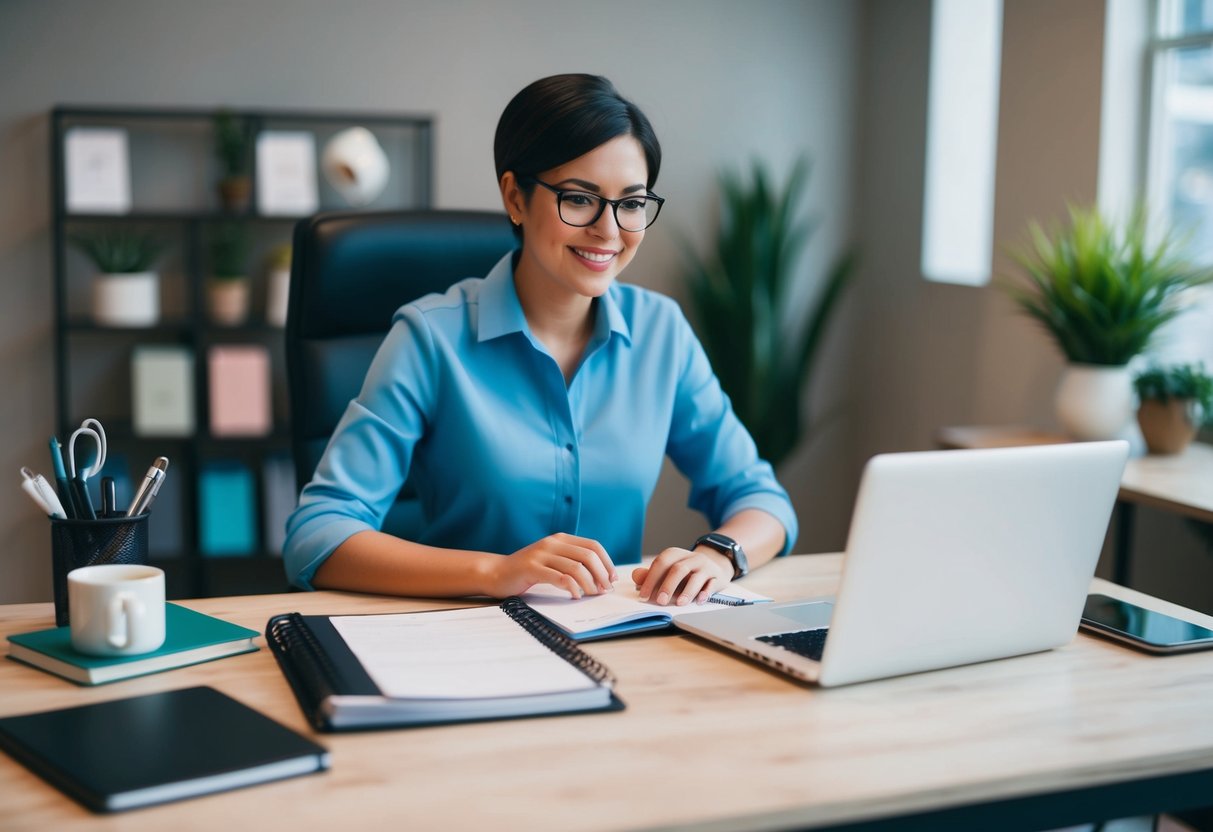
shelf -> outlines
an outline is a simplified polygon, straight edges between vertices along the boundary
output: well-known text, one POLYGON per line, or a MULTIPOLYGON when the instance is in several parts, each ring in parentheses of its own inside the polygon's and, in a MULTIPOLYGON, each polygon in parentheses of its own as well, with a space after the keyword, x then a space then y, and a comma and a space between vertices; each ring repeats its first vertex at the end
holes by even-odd
POLYGON ((164 321, 151 326, 141 327, 120 327, 95 323, 85 318, 65 321, 64 328, 65 332, 73 334, 132 337, 176 338, 189 336, 192 325, 186 321, 164 321))
MULTIPOLYGON (((271 286, 262 265, 277 246, 290 245, 293 227, 303 216, 265 216, 256 211, 257 153, 250 147, 252 209, 233 211, 220 208, 215 150, 215 108, 58 107, 51 113, 52 213, 51 242, 54 268, 57 424, 65 436, 88 414, 102 418, 112 447, 135 468, 127 472, 133 482, 156 454, 171 458, 174 513, 168 530, 180 537, 179 557, 155 559, 168 573, 171 598, 287 590, 281 559, 265 552, 245 557, 207 557, 201 552, 203 503, 226 521, 229 508, 251 514, 255 548, 272 546, 266 530, 283 522, 296 493, 294 471, 283 459, 292 449, 285 391, 284 330, 264 319, 271 286), (160 319, 150 327, 100 326, 91 317, 92 265, 70 242, 74 234, 91 229, 101 232, 142 226, 164 243, 158 288, 160 319), (269 397, 274 430, 268 435, 252 437, 210 436, 210 348, 240 342, 263 346, 270 359, 269 397), (124 213, 92 213, 84 202, 85 212, 68 212, 66 141, 69 130, 99 127, 123 130, 131 211, 124 213), (161 370, 154 393, 179 404, 189 395, 195 432, 187 436, 146 436, 133 433, 131 358, 135 346, 171 345, 191 352, 190 370, 161 370), (246 261, 253 301, 251 316, 240 326, 221 326, 209 320, 207 288, 217 230, 221 222, 242 224, 251 244, 246 261), (241 471, 240 496, 230 506, 215 497, 213 475, 227 468, 241 471)), ((389 159, 391 175, 383 193, 366 210, 428 209, 432 192, 432 119, 426 116, 380 113, 283 111, 226 108, 235 117, 245 119, 251 136, 266 131, 303 131, 314 137, 316 201, 321 210, 351 211, 318 167, 326 141, 347 127, 364 126, 374 132, 389 159)), ((251 382, 234 375, 238 402, 251 382)))
MULTIPOLYGON (((214 210, 193 211, 189 210, 167 210, 165 211, 144 211, 121 214, 66 214, 63 221, 68 224, 116 224, 196 222, 200 223, 239 222, 295 223, 308 215, 288 216, 269 216, 252 213, 237 213, 214 210)), ((332 206, 329 210, 337 210, 341 206, 332 206)))

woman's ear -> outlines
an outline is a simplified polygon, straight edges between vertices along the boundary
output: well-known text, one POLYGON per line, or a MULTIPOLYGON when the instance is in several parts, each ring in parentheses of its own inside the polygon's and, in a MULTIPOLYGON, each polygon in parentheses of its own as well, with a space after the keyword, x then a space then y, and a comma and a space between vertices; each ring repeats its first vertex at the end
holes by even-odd
POLYGON ((499 184, 504 208, 509 216, 511 222, 515 225, 520 225, 525 214, 526 206, 525 195, 519 186, 514 172, 506 171, 502 176, 499 184))

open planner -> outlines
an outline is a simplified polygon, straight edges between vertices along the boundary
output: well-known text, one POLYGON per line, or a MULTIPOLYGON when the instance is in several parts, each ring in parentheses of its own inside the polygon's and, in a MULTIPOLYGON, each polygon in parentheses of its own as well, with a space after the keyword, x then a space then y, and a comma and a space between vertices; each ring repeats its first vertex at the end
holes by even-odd
POLYGON ((548 584, 539 584, 527 591, 521 598, 534 610, 546 618, 572 639, 581 642, 671 627, 675 618, 711 610, 718 610, 723 606, 741 606, 773 600, 733 582, 715 594, 705 604, 671 605, 664 606, 640 600, 637 587, 629 580, 623 578, 612 591, 597 595, 588 595, 576 600, 570 598, 567 591, 548 584))
POLYGON ((317 730, 328 731, 392 727, 622 709, 624 704, 613 694, 611 673, 516 597, 495 606, 411 613, 332 616, 289 614, 275 616, 267 623, 267 641, 306 716, 317 730))

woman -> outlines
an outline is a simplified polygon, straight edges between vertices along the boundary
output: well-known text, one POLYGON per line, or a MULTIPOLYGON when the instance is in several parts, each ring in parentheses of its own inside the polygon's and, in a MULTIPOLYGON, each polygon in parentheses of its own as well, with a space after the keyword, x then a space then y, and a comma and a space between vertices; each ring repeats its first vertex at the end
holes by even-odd
POLYGON ((618 578, 615 563, 639 563, 645 508, 667 453, 692 482, 691 505, 706 515, 717 531, 687 548, 673 547, 631 573, 642 597, 660 604, 702 602, 734 577, 790 549, 798 530, 791 504, 730 407, 693 332, 672 299, 615 280, 631 261, 663 202, 651 192, 660 167, 660 146, 646 117, 601 76, 561 75, 534 82, 512 99, 500 118, 493 147, 502 201, 522 245, 483 278, 471 278, 399 309, 356 400, 351 402, 288 524, 285 558, 288 575, 295 585, 416 596, 515 595, 540 582, 559 586, 575 597, 607 591, 618 578), (416 540, 405 540, 379 532, 384 516, 410 472, 418 491, 426 524, 416 540))

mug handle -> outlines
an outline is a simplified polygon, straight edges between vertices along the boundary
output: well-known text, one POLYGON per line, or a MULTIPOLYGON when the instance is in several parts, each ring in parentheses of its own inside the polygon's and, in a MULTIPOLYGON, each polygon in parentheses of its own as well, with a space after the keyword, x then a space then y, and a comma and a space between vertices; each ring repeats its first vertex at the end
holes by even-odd
POLYGON ((107 640, 110 645, 119 649, 125 648, 132 643, 132 632, 134 621, 144 614, 144 606, 137 597, 129 593, 120 593, 114 597, 109 606, 107 622, 107 640))

